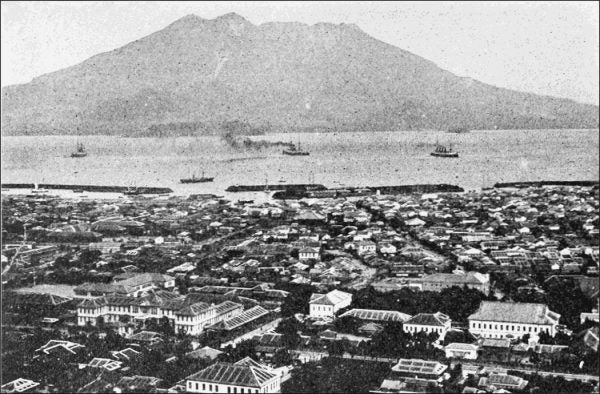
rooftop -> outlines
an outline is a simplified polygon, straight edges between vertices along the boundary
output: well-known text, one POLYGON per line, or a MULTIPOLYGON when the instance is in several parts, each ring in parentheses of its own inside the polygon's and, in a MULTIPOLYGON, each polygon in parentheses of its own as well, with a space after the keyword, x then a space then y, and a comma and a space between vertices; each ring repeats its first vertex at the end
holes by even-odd
POLYGON ((558 324, 560 315, 550 311, 546 305, 534 303, 510 303, 500 302, 482 301, 478 310, 467 319, 472 320, 491 321, 517 323, 534 324, 558 324))

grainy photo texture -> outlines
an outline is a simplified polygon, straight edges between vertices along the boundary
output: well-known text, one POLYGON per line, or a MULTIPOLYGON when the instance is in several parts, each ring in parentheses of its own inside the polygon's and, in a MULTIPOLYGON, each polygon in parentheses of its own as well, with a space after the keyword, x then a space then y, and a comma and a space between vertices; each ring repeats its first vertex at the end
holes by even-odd
POLYGON ((1 2, 1 392, 14 393, 443 393, 598 393, 599 372, 599 2, 1 2))

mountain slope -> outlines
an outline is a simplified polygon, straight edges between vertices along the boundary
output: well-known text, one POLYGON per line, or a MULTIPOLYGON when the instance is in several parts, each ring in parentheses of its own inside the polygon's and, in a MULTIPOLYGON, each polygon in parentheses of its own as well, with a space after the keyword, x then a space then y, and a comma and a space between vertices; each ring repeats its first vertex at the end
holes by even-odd
POLYGON ((466 78, 461 78, 439 68, 432 62, 370 37, 354 25, 321 23, 311 26, 299 23, 267 23, 256 26, 236 14, 227 14, 210 21, 193 15, 179 19, 164 29, 115 50, 97 55, 75 66, 39 77, 27 84, 10 86, 2 89, 2 134, 142 134, 154 126, 185 124, 197 125, 198 133, 218 129, 223 122, 239 120, 258 127, 284 131, 322 129, 367 130, 443 129, 458 125, 476 129, 505 128, 598 128, 598 106, 577 104, 570 100, 540 96, 498 88, 466 78))

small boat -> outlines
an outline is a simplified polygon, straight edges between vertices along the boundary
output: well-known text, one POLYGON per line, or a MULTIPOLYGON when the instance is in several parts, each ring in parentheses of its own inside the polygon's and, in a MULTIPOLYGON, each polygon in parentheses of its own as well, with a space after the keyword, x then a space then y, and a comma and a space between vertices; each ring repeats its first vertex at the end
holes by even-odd
POLYGON ((300 145, 300 143, 298 143, 298 148, 296 148, 296 146, 292 144, 290 148, 284 150, 281 152, 285 155, 298 156, 308 156, 310 153, 306 151, 301 150, 300 145))
POLYGON ((437 146, 434 152, 431 152, 431 155, 437 157, 454 158, 458 158, 459 156, 458 152, 453 151, 452 148, 446 148, 445 146, 441 145, 437 145, 437 146))
POLYGON ((72 189, 73 193, 81 193, 85 192, 81 189, 73 189, 73 191, 72 189))
POLYGON ((468 133, 470 130, 465 127, 451 127, 453 128, 449 128, 448 131, 450 133, 458 133, 456 134, 468 133))
POLYGON ((202 176, 200 177, 196 177, 194 173, 191 178, 184 178, 180 179, 180 183, 198 183, 209 182, 213 182, 214 178, 215 177, 206 177, 204 176, 204 172, 202 172, 202 176))
POLYGON ((79 158, 86 157, 87 155, 87 153, 83 144, 81 143, 77 143, 77 146, 76 151, 71 153, 71 157, 74 158, 79 158))

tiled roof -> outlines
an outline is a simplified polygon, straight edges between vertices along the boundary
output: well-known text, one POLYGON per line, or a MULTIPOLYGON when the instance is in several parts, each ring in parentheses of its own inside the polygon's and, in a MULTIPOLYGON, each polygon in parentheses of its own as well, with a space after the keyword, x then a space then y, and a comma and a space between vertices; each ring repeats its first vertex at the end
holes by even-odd
POLYGON ((62 304, 72 300, 69 298, 51 294, 39 293, 20 293, 9 291, 6 292, 4 292, 2 299, 3 303, 13 304, 32 305, 50 305, 54 306, 62 304))
POLYGON ((441 375, 447 368, 447 366, 435 361, 428 361, 417 359, 400 359, 398 363, 392 368, 393 371, 398 372, 402 372, 414 374, 432 374, 441 375))
POLYGON ((474 344, 458 343, 451 343, 445 346, 445 350, 470 351, 477 350, 478 346, 474 344))
POLYGON ((434 314, 424 313, 418 314, 409 319, 406 323, 409 324, 428 326, 443 326, 451 319, 446 315, 439 312, 434 314))
POLYGON ((188 377, 187 380, 239 386, 259 388, 267 381, 275 377, 275 376, 267 367, 257 363, 250 363, 244 359, 235 364, 225 363, 216 363, 188 377))
POLYGON ((342 292, 338 290, 334 290, 326 294, 312 293, 309 303, 315 304, 328 305, 335 305, 353 296, 349 293, 342 292))
POLYGON ((141 273, 143 274, 138 274, 132 277, 118 282, 118 284, 125 286, 134 287, 146 284, 151 282, 158 283, 162 283, 174 280, 174 278, 168 275, 156 273, 141 273))
POLYGON ((385 321, 399 321, 404 322, 410 319, 412 317, 404 313, 398 311, 386 310, 364 309, 352 309, 339 316, 342 317, 348 316, 357 318, 362 320, 385 321))
POLYGON ((260 306, 255 306, 233 317, 218 323, 214 326, 222 326, 223 329, 228 330, 232 330, 259 318, 269 313, 267 310, 260 306))
POLYGON ((54 351, 60 349, 64 349, 71 353, 75 354, 75 350, 86 347, 85 346, 74 342, 58 340, 51 340, 43 346, 36 350, 36 352, 42 352, 46 354, 50 354, 54 351))
POLYGON ((548 309, 546 305, 533 303, 519 303, 497 302, 483 301, 477 311, 469 317, 469 320, 491 321, 517 323, 532 324, 557 324, 560 316, 548 309))

